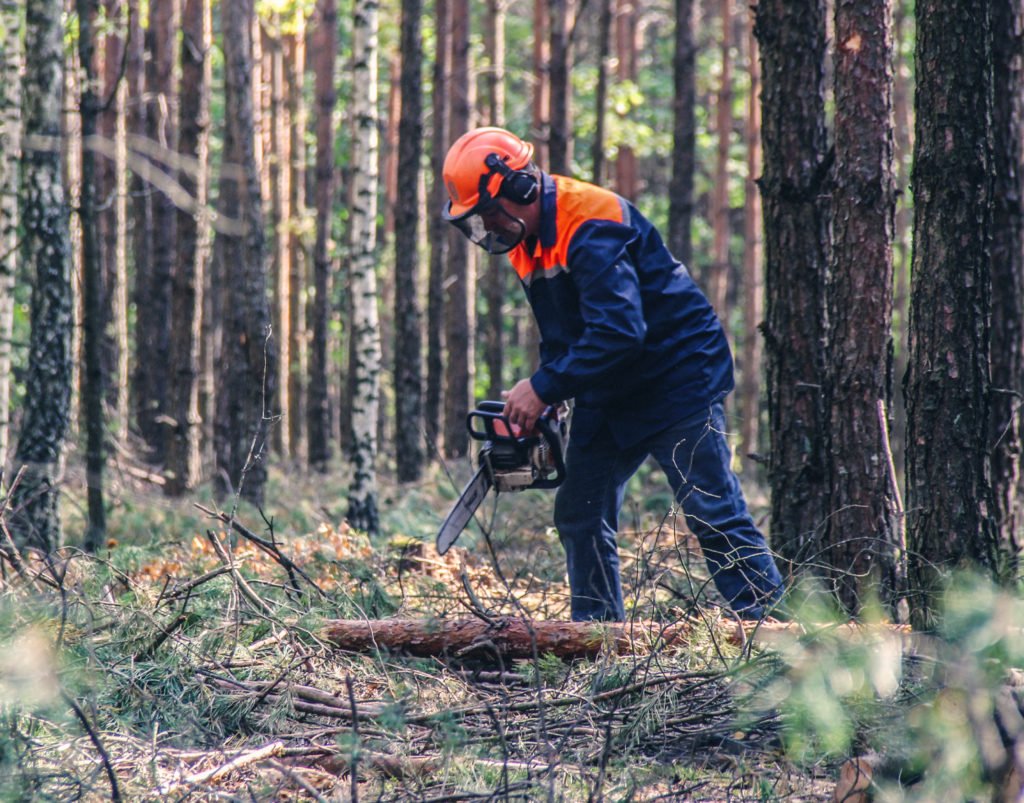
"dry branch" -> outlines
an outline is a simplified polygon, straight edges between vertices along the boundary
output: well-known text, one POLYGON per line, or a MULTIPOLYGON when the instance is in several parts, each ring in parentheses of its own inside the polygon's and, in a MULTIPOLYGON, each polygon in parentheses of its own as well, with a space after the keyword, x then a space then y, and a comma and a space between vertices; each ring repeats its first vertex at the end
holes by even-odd
MULTIPOLYGON (((455 619, 392 619, 381 620, 335 620, 324 628, 324 639, 342 649, 358 652, 384 648, 417 656, 498 654, 505 658, 529 658, 535 655, 552 654, 561 658, 594 657, 604 648, 619 654, 644 653, 661 646, 684 646, 695 639, 708 636, 705 627, 684 621, 669 624, 641 621, 624 624, 530 620, 518 618, 501 618, 489 623, 477 618, 455 619)), ((807 633, 806 628, 798 623, 766 622, 724 622, 711 634, 720 640, 737 646, 744 646, 752 640, 757 644, 770 646, 772 640, 781 636, 797 637, 807 633)), ((852 637, 878 632, 878 628, 848 623, 830 626, 821 630, 852 637)), ((887 625, 883 632, 903 635, 909 632, 909 626, 887 625)))

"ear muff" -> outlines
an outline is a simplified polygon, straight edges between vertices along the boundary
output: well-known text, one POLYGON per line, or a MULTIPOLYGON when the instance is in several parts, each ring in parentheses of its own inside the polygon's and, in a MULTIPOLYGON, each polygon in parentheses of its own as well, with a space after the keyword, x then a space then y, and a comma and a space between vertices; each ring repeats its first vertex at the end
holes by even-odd
POLYGON ((499 196, 519 205, 527 205, 535 201, 539 193, 539 183, 533 174, 524 170, 511 169, 497 153, 491 153, 485 159, 486 166, 503 177, 499 192, 499 196))

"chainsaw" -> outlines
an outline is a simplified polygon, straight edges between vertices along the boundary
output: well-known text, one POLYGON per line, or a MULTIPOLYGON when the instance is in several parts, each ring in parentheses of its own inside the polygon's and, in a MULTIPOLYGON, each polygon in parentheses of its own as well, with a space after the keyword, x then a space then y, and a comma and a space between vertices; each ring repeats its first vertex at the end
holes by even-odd
POLYGON ((483 442, 477 457, 478 468, 443 523, 436 539, 437 552, 443 555, 457 540, 490 489, 494 488, 496 493, 515 492, 531 489, 548 489, 558 487, 565 479, 564 449, 566 430, 563 408, 548 407, 529 434, 515 434, 512 425, 502 414, 504 402, 483 401, 467 417, 467 428, 472 439, 483 442))

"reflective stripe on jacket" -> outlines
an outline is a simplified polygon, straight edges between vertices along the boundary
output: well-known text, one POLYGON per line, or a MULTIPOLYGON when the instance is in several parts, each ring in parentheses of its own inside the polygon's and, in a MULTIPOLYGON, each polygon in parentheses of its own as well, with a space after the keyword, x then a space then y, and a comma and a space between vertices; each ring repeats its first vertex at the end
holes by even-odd
POLYGON ((586 442, 607 419, 613 436, 621 447, 629 446, 723 398, 733 387, 733 367, 729 348, 716 314, 683 265, 673 258, 653 225, 629 202, 610 191, 566 177, 542 174, 540 236, 518 246, 508 254, 525 290, 541 333, 541 366, 530 379, 535 391, 547 404, 576 398, 572 436, 586 442))

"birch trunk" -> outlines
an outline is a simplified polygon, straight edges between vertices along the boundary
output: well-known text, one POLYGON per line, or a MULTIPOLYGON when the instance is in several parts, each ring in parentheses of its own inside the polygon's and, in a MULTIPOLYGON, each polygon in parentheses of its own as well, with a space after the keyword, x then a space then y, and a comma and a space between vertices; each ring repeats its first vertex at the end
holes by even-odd
POLYGON ((69 422, 72 371, 71 358, 71 332, 73 324, 69 222, 61 171, 61 123, 64 77, 62 6, 49 0, 28 0, 26 5, 25 72, 23 85, 22 198, 21 217, 23 230, 22 257, 34 276, 31 306, 31 334, 24 414, 16 455, 17 465, 25 470, 11 504, 15 512, 8 521, 12 535, 18 545, 32 545, 49 552, 61 547, 62 537, 58 504, 61 460, 69 422))
POLYGON ((351 224, 350 283, 353 315, 352 324, 352 372, 355 384, 352 400, 352 440, 350 452, 353 474, 349 489, 347 518, 353 527, 375 534, 379 526, 375 466, 377 442, 381 348, 377 302, 376 261, 376 225, 378 182, 378 120, 377 100, 379 7, 377 0, 356 0, 353 28, 353 116, 355 123, 353 142, 353 200, 351 224))
POLYGON ((5 474, 10 440, 11 356, 14 313, 14 290, 17 270, 18 232, 19 218, 18 211, 21 124, 20 69, 23 58, 23 25, 21 0, 1 0, 0 5, 0 25, 6 33, 0 41, 0 493, 9 477, 5 474))

